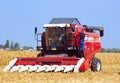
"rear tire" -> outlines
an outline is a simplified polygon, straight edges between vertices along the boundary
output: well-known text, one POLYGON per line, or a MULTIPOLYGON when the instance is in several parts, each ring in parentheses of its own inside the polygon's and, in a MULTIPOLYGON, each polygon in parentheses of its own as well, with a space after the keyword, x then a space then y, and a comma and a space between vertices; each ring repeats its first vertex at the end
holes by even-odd
POLYGON ((91 65, 91 70, 95 72, 96 70, 96 72, 100 72, 102 68, 101 62, 98 58, 94 57, 93 57, 91 65))

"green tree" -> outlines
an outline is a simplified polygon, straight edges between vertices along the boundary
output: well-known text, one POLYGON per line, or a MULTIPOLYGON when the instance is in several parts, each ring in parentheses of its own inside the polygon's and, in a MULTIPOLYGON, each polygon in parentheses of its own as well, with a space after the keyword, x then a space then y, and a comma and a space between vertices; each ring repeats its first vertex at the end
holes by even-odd
POLYGON ((15 43, 14 48, 14 50, 19 50, 20 48, 20 47, 19 43, 15 43))
POLYGON ((15 43, 11 42, 11 50, 15 49, 14 48, 14 44, 15 43))
POLYGON ((25 46, 24 45, 23 50, 29 50, 34 48, 29 46, 25 46))
POLYGON ((9 40, 6 40, 5 46, 3 47, 7 48, 10 48, 10 44, 9 40))
POLYGON ((29 47, 28 46, 24 46, 23 49, 24 50, 29 50, 29 47))

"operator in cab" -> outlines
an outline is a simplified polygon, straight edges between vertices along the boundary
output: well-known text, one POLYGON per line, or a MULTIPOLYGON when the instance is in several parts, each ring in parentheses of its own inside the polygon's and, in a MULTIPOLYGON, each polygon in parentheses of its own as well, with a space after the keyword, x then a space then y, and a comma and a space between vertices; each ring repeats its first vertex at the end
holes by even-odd
POLYGON ((82 57, 84 57, 84 42, 85 34, 83 30, 83 28, 80 33, 80 44, 82 51, 82 57))

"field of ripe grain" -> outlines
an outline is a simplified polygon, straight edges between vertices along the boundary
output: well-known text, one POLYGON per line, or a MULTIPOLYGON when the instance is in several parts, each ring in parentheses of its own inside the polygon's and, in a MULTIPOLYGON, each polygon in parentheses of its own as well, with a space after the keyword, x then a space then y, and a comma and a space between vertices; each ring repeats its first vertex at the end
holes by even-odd
POLYGON ((101 59, 102 65, 102 71, 100 72, 91 72, 91 70, 90 69, 84 72, 80 73, 53 73, 55 72, 49 73, 37 73, 33 72, 33 73, 24 72, 20 73, 16 72, 11 73, 9 72, 5 72, 5 73, 2 71, 3 69, 9 62, 11 60, 15 57, 36 57, 36 54, 39 52, 35 52, 19 51, 0 51, 0 83, 120 83, 120 53, 100 53, 96 54, 97 57, 101 59))

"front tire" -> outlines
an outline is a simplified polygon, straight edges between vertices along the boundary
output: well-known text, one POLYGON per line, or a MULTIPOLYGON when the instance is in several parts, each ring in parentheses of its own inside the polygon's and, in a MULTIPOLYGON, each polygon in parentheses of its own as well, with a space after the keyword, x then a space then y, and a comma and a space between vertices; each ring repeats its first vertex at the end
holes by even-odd
POLYGON ((91 70, 95 72, 96 70, 96 72, 100 72, 102 68, 101 62, 98 58, 94 57, 93 57, 91 65, 91 70))

